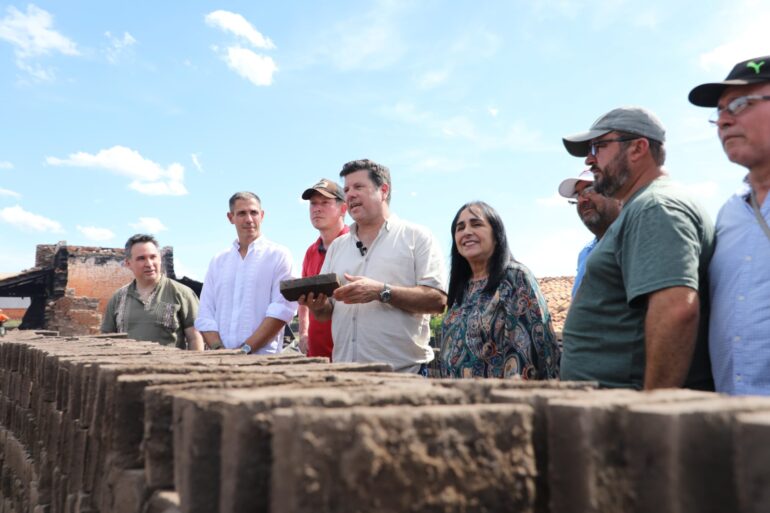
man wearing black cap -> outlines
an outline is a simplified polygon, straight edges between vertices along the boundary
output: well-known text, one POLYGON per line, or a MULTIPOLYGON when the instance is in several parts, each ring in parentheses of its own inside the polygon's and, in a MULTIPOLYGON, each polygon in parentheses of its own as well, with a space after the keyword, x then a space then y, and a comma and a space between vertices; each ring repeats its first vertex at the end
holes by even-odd
MULTIPOLYGON (((302 277, 314 276, 319 274, 326 256, 327 249, 336 238, 348 232, 349 228, 345 225, 344 220, 347 209, 345 198, 340 186, 332 180, 323 179, 302 193, 302 200, 309 200, 309 207, 311 224, 319 231, 320 237, 307 249, 302 266, 302 277)), ((332 357, 333 342, 331 330, 331 321, 318 321, 314 316, 310 315, 306 306, 299 306, 299 324, 300 346, 301 351, 309 356, 332 357)))
POLYGON ((685 386, 702 389, 713 389, 708 360, 706 334, 707 293, 701 288, 713 250, 713 226, 704 209, 672 185, 662 169, 665 159, 665 131, 659 120, 649 111, 636 107, 621 107, 598 118, 589 131, 564 138, 565 147, 573 156, 584 157, 594 176, 594 191, 623 202, 621 213, 598 243, 586 264, 585 278, 572 304, 564 328, 564 351, 561 364, 561 378, 567 380, 597 380, 601 386, 651 389, 685 386))
POLYGON ((731 394, 770 395, 770 257, 770 202, 768 192, 770 188, 770 55, 738 63, 724 81, 699 85, 690 92, 689 99, 696 106, 717 107, 711 122, 716 125, 720 141, 729 160, 749 169, 742 190, 730 198, 718 214, 716 227, 718 243, 709 270, 709 282, 712 305, 709 333, 709 345, 716 390, 731 394))

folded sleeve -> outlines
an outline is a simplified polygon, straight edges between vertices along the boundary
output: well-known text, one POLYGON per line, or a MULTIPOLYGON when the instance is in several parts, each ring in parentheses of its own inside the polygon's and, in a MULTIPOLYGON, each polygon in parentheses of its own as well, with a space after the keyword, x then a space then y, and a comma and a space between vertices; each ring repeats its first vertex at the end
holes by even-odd
POLYGON ((197 318, 195 320, 194 325, 199 331, 203 332, 220 331, 216 319, 216 259, 212 259, 205 277, 201 295, 197 318))
POLYGON ((434 236, 426 229, 420 228, 415 231, 415 247, 414 251, 415 259, 415 268, 416 284, 431 287, 446 293, 447 288, 446 285, 444 263, 442 253, 439 245, 434 236))
POLYGON ((270 303, 267 308, 266 312, 266 316, 274 318, 290 323, 297 311, 297 303, 289 301, 280 293, 280 281, 292 279, 293 275, 292 268, 292 258, 288 250, 278 252, 272 284, 270 303))

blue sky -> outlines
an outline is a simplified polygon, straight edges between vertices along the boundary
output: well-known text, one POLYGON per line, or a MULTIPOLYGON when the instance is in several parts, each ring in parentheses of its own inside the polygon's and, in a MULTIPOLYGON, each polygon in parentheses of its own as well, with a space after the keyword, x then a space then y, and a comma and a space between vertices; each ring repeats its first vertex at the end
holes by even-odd
POLYGON ((713 215, 738 185, 745 171, 727 162, 707 121, 710 111, 689 105, 686 94, 698 83, 722 79, 736 61, 769 53, 770 1, 512 1, 378 1, 215 2, 79 1, 0 2, 0 120, 0 274, 33 266, 35 245, 66 240, 69 244, 120 247, 132 233, 149 231, 175 250, 177 272, 202 281, 210 258, 233 241, 236 232, 226 219, 228 197, 237 190, 252 190, 261 196, 266 214, 262 233, 290 248, 297 264, 315 237, 301 192, 322 177, 336 179, 343 162, 367 156, 390 167, 393 179, 393 212, 433 229, 448 256, 451 218, 462 203, 483 199, 502 212, 514 255, 540 276, 573 275, 577 252, 591 237, 570 205, 555 194, 560 180, 580 173, 584 164, 564 151, 560 137, 587 129, 598 116, 619 105, 642 105, 656 112, 668 129, 668 172, 698 195, 713 215))

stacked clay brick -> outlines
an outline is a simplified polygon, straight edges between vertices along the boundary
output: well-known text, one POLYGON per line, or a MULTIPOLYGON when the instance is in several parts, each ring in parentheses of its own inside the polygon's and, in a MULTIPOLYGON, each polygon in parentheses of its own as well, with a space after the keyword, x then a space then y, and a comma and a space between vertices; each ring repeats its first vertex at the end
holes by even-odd
POLYGON ((289 356, 256 357, 225 351, 200 353, 182 352, 150 343, 91 337, 65 338, 38 333, 15 332, 0 340, 0 512, 63 513, 284 512, 638 512, 770 511, 770 399, 728 398, 714 394, 678 390, 643 393, 595 390, 590 384, 485 380, 454 381, 429 380, 392 373, 386 365, 330 364, 324 359, 289 356))

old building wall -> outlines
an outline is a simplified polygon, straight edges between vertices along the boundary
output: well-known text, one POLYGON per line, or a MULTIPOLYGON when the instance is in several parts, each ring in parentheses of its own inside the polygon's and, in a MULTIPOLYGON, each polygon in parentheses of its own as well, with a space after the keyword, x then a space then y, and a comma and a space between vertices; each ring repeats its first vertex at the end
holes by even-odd
POLYGON ((106 308, 107 303, 116 290, 130 282, 133 276, 129 269, 125 267, 122 252, 118 255, 71 254, 68 263, 67 292, 72 291, 72 296, 93 298, 99 301, 97 307, 99 314, 103 314, 106 308))
POLYGON ((69 293, 63 297, 48 302, 45 311, 45 324, 47 329, 57 331, 64 336, 83 335, 92 335, 100 333, 102 313, 98 311, 99 299, 82 296, 75 296, 69 293))

